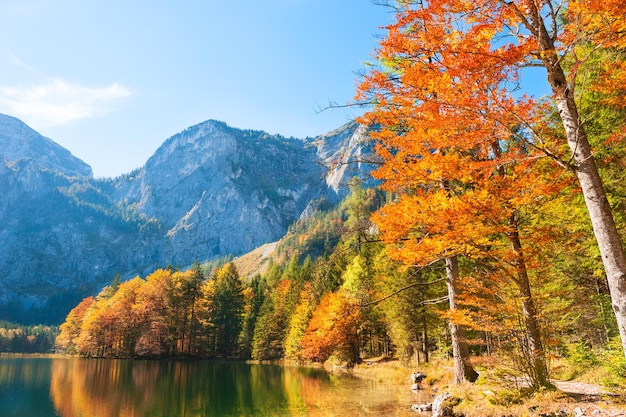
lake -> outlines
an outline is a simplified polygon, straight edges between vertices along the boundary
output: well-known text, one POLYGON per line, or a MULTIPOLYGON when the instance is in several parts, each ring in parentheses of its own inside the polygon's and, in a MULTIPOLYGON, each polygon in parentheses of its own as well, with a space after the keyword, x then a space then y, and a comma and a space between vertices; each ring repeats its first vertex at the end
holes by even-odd
POLYGON ((296 416, 415 416, 410 407, 414 402, 430 402, 425 393, 411 393, 409 384, 400 387, 346 375, 331 374, 321 369, 303 367, 230 362, 166 360, 156 361, 66 358, 0 357, 0 416, 39 417, 188 417, 296 416))

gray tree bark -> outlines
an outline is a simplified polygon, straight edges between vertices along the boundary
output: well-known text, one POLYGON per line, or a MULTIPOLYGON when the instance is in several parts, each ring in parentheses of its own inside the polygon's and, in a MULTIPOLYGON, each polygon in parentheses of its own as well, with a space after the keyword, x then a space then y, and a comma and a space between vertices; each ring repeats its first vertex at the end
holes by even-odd
MULTIPOLYGON (((460 384, 465 381, 473 382, 478 378, 478 374, 469 363, 469 350, 466 339, 465 329, 461 326, 450 321, 449 325, 453 355, 455 383, 460 384)), ((450 311, 454 311, 457 307, 456 300, 457 291, 456 284, 458 280, 459 275, 458 258, 457 260, 457 256, 446 258, 446 274, 450 311)))
POLYGON ((516 283, 520 293, 526 330, 527 345, 521 348, 526 349, 525 356, 528 363, 528 372, 532 385, 536 388, 551 386, 548 376, 548 368, 545 353, 541 339, 541 333, 534 301, 531 290, 530 281, 528 275, 520 238, 517 229, 515 216, 510 219, 510 224, 514 231, 507 235, 514 250, 516 259, 515 264, 517 276, 516 283))
POLYGON ((552 90, 554 101, 557 107, 571 152, 575 170, 590 218, 607 277, 614 312, 616 317, 624 353, 626 356, 626 258, 606 193, 594 159, 593 153, 574 98, 574 84, 569 84, 561 63, 561 58, 556 52, 554 40, 546 28, 546 24, 533 2, 529 2, 531 10, 526 14, 526 26, 537 39, 540 59, 547 72, 547 78, 552 90))

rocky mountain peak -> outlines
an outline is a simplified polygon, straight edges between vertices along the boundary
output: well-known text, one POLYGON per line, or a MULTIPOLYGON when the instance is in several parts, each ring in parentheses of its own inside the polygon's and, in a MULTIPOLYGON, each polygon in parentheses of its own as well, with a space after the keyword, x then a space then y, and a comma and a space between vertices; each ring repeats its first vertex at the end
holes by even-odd
POLYGON ((223 122, 210 120, 188 128, 166 140, 143 167, 114 179, 93 179, 89 167, 50 140, 43 137, 16 119, 5 116, 0 119, 0 153, 6 162, 0 168, 0 252, 0 319, 16 319, 15 314, 27 314, 31 321, 61 319, 80 298, 96 292, 118 273, 125 278, 148 274, 157 268, 169 265, 183 268, 192 264, 227 255, 239 255, 281 238, 292 223, 312 210, 322 201, 336 204, 347 192, 347 179, 356 174, 353 163, 363 151, 364 130, 352 122, 330 133, 315 138, 299 139, 231 127, 223 122))
POLYGON ((91 177, 92 173, 91 167, 71 154, 68 150, 60 146, 51 140, 41 135, 18 119, 0 113, 0 158, 6 166, 12 166, 19 161, 30 160, 36 162, 41 168, 61 173, 68 176, 91 177))

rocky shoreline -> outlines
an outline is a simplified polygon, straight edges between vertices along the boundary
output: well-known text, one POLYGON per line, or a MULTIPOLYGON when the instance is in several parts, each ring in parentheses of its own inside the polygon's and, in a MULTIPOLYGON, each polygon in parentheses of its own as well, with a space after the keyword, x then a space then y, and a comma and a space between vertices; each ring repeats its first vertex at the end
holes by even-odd
MULTIPOLYGON (((626 399, 624 393, 617 394, 609 392, 602 387, 592 384, 567 381, 554 381, 557 390, 563 394, 562 400, 550 404, 536 405, 528 405, 523 415, 527 416, 548 417, 626 417, 626 399)), ((415 404, 410 408, 418 414, 429 415, 433 417, 461 417, 465 414, 457 409, 462 400, 446 391, 433 397, 432 403, 415 404)), ((421 372, 413 372, 410 376, 413 391, 423 390, 422 384, 427 376, 421 372)), ((514 417, 520 414, 511 410, 511 414, 503 413, 501 417, 514 417)))

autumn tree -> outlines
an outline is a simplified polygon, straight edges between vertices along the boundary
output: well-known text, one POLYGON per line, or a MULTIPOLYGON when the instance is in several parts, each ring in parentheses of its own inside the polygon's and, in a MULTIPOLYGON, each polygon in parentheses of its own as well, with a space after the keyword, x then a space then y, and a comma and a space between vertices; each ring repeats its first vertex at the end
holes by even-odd
POLYGON ((57 349, 72 354, 77 353, 76 341, 80 335, 82 324, 85 314, 95 301, 95 298, 90 296, 84 299, 75 307, 69 312, 64 322, 60 327, 60 333, 56 340, 57 349))
MULTIPOLYGON (((591 45, 587 50, 623 48, 626 42, 624 33, 624 0, 598 1, 570 1, 564 4, 555 1, 497 0, 470 2, 454 0, 424 2, 402 1, 397 22, 389 27, 389 35, 382 45, 378 57, 393 71, 383 70, 371 76, 362 90, 368 91, 374 85, 387 92, 376 97, 377 104, 394 110, 395 122, 378 120, 385 125, 395 124, 396 131, 402 131, 406 121, 419 113, 412 112, 414 99, 433 104, 453 104, 458 109, 460 104, 423 83, 409 95, 402 89, 422 77, 432 80, 436 71, 449 78, 446 83, 455 85, 457 96, 472 97, 478 100, 465 103, 467 112, 481 119, 488 115, 491 122, 511 130, 511 123, 504 123, 490 110, 499 109, 501 114, 518 120, 516 130, 510 133, 519 141, 575 174, 580 185, 603 261, 624 350, 626 355, 626 259, 586 129, 594 114, 582 114, 579 99, 580 88, 596 88, 610 96, 613 102, 623 102, 625 74, 623 61, 603 68, 605 75, 602 81, 590 86, 581 85, 575 74, 587 57, 581 47, 591 45), (529 66, 539 66, 545 69, 551 93, 550 101, 557 108, 561 128, 559 133, 540 122, 546 110, 529 97, 515 93, 529 66), (412 72, 409 67, 430 68, 432 72, 412 72)), ((623 125, 619 125, 613 134, 623 137, 623 125)))
MULTIPOLYGON (((591 43, 577 46, 578 62, 573 61, 574 57, 567 61, 567 67, 576 65, 577 102, 584 121, 584 126, 591 145, 622 240, 626 237, 624 230, 626 210, 625 200, 626 144, 624 140, 624 132, 626 128, 626 107, 624 97, 624 82, 619 82, 619 76, 626 61, 626 53, 623 47, 599 48, 591 43)), ((569 223, 575 226, 579 235, 590 236, 588 240, 580 240, 575 250, 580 253, 578 260, 572 263, 572 267, 577 273, 573 274, 584 295, 578 298, 578 304, 583 308, 585 325, 580 328, 591 345, 595 345, 619 334, 614 317, 608 283, 602 268, 602 257, 594 243, 591 223, 583 211, 584 205, 575 200, 568 203, 568 210, 564 211, 569 223)), ((607 2, 606 7, 612 7, 611 2, 607 2)))
POLYGON ((302 357, 307 360, 322 362, 326 361, 333 353, 341 360, 353 365, 360 360, 360 346, 359 333, 361 320, 359 304, 343 290, 336 292, 330 292, 325 295, 313 313, 304 336, 301 341, 302 351, 302 357))
POLYGON ((135 304, 133 310, 139 325, 139 337, 135 345, 134 351, 135 355, 142 357, 159 357, 167 355, 173 347, 168 328, 168 296, 167 292, 168 284, 171 279, 171 271, 162 269, 158 269, 146 277, 145 283, 138 289, 135 304))
POLYGON ((100 320, 107 324, 107 331, 105 335, 105 342, 109 347, 108 356, 119 357, 133 357, 135 344, 139 336, 139 327, 134 310, 138 290, 142 286, 145 281, 140 277, 136 277, 127 281, 121 283, 113 296, 105 303, 106 307, 106 311, 102 313, 100 320))
POLYGON ((302 349, 301 343, 316 305, 318 301, 316 296, 310 283, 306 283, 300 294, 299 300, 290 319, 284 344, 284 356, 289 359, 302 359, 301 355, 302 349))
MULTIPOLYGON (((574 171, 579 181, 605 268, 625 356, 626 352, 626 259, 610 205, 605 192, 603 181, 600 177, 585 125, 586 120, 590 115, 581 114, 577 93, 576 75, 577 65, 587 57, 579 55, 581 45, 590 44, 599 49, 626 47, 626 33, 623 28, 626 23, 624 12, 626 2, 622 0, 604 1, 570 1, 564 20, 559 15, 557 2, 546 2, 546 7, 537 6, 534 2, 508 3, 500 1, 504 10, 513 12, 518 25, 523 27, 530 33, 527 37, 528 50, 534 52, 532 62, 539 63, 546 69, 553 100, 558 110, 572 156, 572 161, 569 165, 574 171), (572 56, 574 63, 569 70, 562 63, 567 56, 572 56)), ((623 61, 616 65, 603 68, 607 78, 594 86, 623 98, 626 84, 626 67, 623 61), (611 79, 610 86, 605 82, 611 79)), ((614 132, 624 137, 624 130, 614 132)))
POLYGON ((443 1, 407 3, 398 13, 396 22, 388 27, 388 35, 377 52, 380 66, 365 77, 358 98, 374 104, 374 108, 363 120, 376 128, 373 135, 377 142, 377 152, 384 162, 375 174, 384 181, 384 187, 399 194, 398 200, 381 210, 376 219, 387 241, 395 245, 395 257, 410 265, 423 265, 446 260, 449 273, 456 273, 454 257, 462 255, 475 259, 485 256, 492 259, 501 276, 515 282, 524 320, 526 349, 532 365, 531 379, 536 386, 549 385, 538 314, 531 289, 532 247, 547 237, 537 230, 531 235, 529 225, 539 208, 567 186, 569 177, 560 167, 580 168, 567 163, 567 152, 558 132, 545 123, 545 107, 540 106, 531 98, 516 93, 522 67, 535 59, 537 40, 525 23, 546 13, 551 17, 549 5, 532 15, 533 2, 486 2, 443 1))
POLYGON ((106 303, 101 297, 96 297, 96 301, 88 308, 84 314, 79 335, 75 340, 75 344, 77 351, 81 356, 94 357, 102 357, 109 351, 109 346, 105 339, 105 335, 110 329, 109 325, 101 318, 106 311, 106 303))

